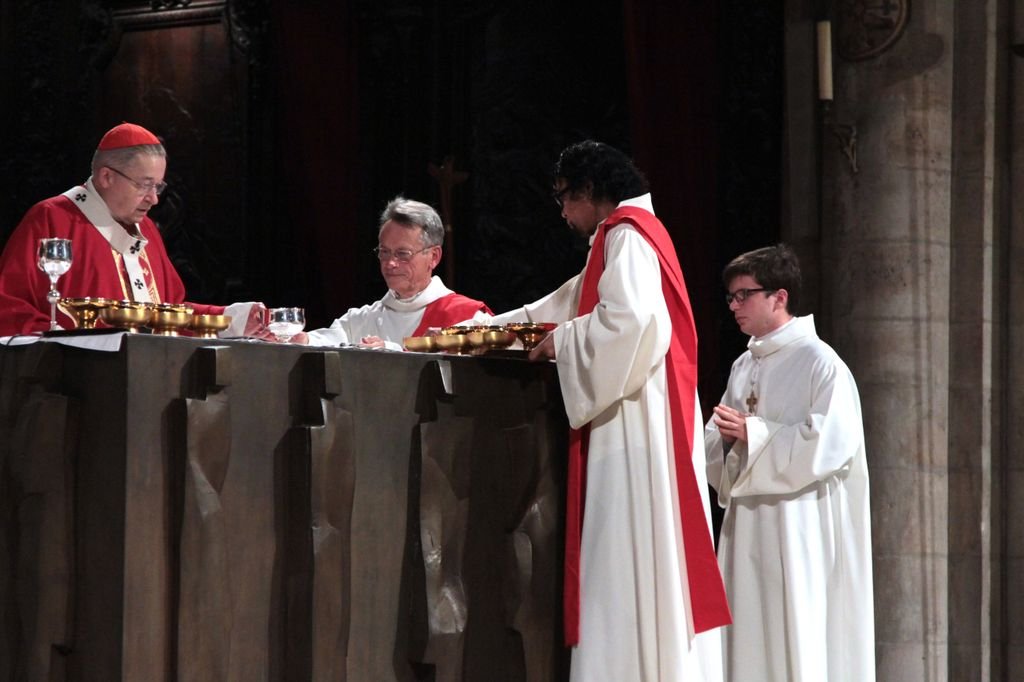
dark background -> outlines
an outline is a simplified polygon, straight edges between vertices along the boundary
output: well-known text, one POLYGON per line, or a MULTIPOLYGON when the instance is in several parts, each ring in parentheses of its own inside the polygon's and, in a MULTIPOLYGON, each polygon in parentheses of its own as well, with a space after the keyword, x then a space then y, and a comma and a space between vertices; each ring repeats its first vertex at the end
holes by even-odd
POLYGON ((734 255, 779 239, 783 5, 759 0, 571 0, 567 2, 468 0, 112 1, 0 0, 0 240, 4 241, 29 206, 86 179, 93 150, 103 132, 124 120, 142 124, 163 138, 169 154, 168 189, 154 214, 193 301, 226 303, 243 299, 306 307, 311 328, 325 325, 348 308, 380 298, 385 288, 370 250, 376 243, 376 215, 398 193, 441 207, 441 193, 427 167, 449 162, 469 177, 450 194, 454 245, 438 271, 450 286, 501 311, 539 298, 582 269, 587 246, 565 227, 551 196, 551 166, 564 145, 590 137, 619 147, 633 155, 651 182, 656 211, 671 232, 687 279, 700 339, 701 391, 705 409, 719 398, 731 363, 745 345, 722 299, 721 268, 734 255))

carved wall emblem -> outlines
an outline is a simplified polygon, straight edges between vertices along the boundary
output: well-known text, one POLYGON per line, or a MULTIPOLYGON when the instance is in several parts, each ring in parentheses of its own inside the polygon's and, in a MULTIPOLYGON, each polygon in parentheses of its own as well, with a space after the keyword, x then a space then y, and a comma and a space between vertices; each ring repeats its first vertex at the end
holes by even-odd
POLYGON ((841 0, 837 47, 840 55, 845 59, 851 61, 863 60, 881 54, 897 41, 903 32, 908 20, 910 0, 841 0))

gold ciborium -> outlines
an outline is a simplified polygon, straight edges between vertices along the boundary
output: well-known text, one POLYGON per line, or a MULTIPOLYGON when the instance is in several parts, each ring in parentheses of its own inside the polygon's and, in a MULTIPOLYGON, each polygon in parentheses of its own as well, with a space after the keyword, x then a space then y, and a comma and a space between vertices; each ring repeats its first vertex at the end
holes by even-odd
POLYGON ((519 322, 506 325, 506 329, 516 335, 522 343, 524 349, 529 351, 535 347, 557 326, 555 323, 539 322, 519 322))
POLYGON ((192 322, 193 308, 180 304, 156 304, 150 322, 154 334, 169 336, 176 336, 192 322))
POLYGON ((153 312, 148 303, 123 300, 121 301, 111 301, 110 305, 100 310, 100 319, 110 326, 120 328, 132 333, 138 332, 139 328, 147 325, 150 321, 153 312))
POLYGON ((86 297, 82 298, 63 298, 58 301, 59 308, 74 320, 76 329, 94 329, 98 320, 100 312, 114 302, 108 299, 96 297, 86 297))
POLYGON ((463 333, 451 333, 444 332, 433 337, 436 349, 442 351, 451 353, 460 354, 470 349, 470 343, 467 335, 463 333))
POLYGON ((469 328, 467 335, 473 353, 484 353, 490 350, 506 348, 514 343, 517 337, 515 333, 507 330, 500 326, 478 326, 469 328))
POLYGON ((232 320, 232 316, 207 314, 193 314, 190 326, 195 332, 197 337, 202 338, 217 338, 217 333, 228 328, 232 320))
POLYGON ((434 336, 412 336, 403 338, 403 346, 406 350, 414 352, 426 352, 424 353, 434 352, 438 349, 436 345, 434 336))

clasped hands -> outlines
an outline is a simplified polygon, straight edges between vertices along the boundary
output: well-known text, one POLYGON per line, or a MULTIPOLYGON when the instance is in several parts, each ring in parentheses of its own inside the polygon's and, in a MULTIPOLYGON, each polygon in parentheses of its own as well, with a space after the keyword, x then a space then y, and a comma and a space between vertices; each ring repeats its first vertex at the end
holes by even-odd
POLYGON ((736 441, 747 442, 747 433, 746 420, 749 415, 724 404, 720 404, 713 408, 714 413, 713 420, 724 441, 730 445, 736 441))

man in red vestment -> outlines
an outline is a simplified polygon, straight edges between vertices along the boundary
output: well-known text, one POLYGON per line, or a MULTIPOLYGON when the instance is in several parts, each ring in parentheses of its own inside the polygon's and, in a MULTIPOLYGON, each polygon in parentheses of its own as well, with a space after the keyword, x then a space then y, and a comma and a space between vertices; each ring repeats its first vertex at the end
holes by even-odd
POLYGON ((433 272, 441 260, 444 229, 438 213, 427 204, 399 196, 390 201, 380 216, 379 245, 374 251, 380 263, 380 269, 389 289, 382 299, 359 308, 350 309, 329 327, 293 337, 292 342, 332 346, 355 344, 365 347, 401 350, 404 337, 422 335, 430 328, 450 326, 466 320, 477 319, 484 323, 489 319, 490 310, 484 303, 453 292, 433 272))
MULTIPOLYGON (((147 215, 165 189, 166 151, 156 135, 138 125, 124 122, 108 131, 100 141, 92 161, 92 174, 83 184, 32 206, 7 241, 0 260, 0 336, 41 332, 50 328, 49 279, 37 267, 37 249, 41 238, 64 238, 72 241, 73 260, 70 270, 57 281, 61 297, 76 298, 89 297, 159 303, 183 303, 186 293, 182 282, 168 256, 156 224, 147 215)), ((265 308, 260 303, 237 303, 227 307, 189 303, 199 313, 230 315, 233 321, 224 336, 256 335, 262 332, 265 308)), ((74 321, 58 310, 58 323, 67 330, 74 327, 74 321)))

